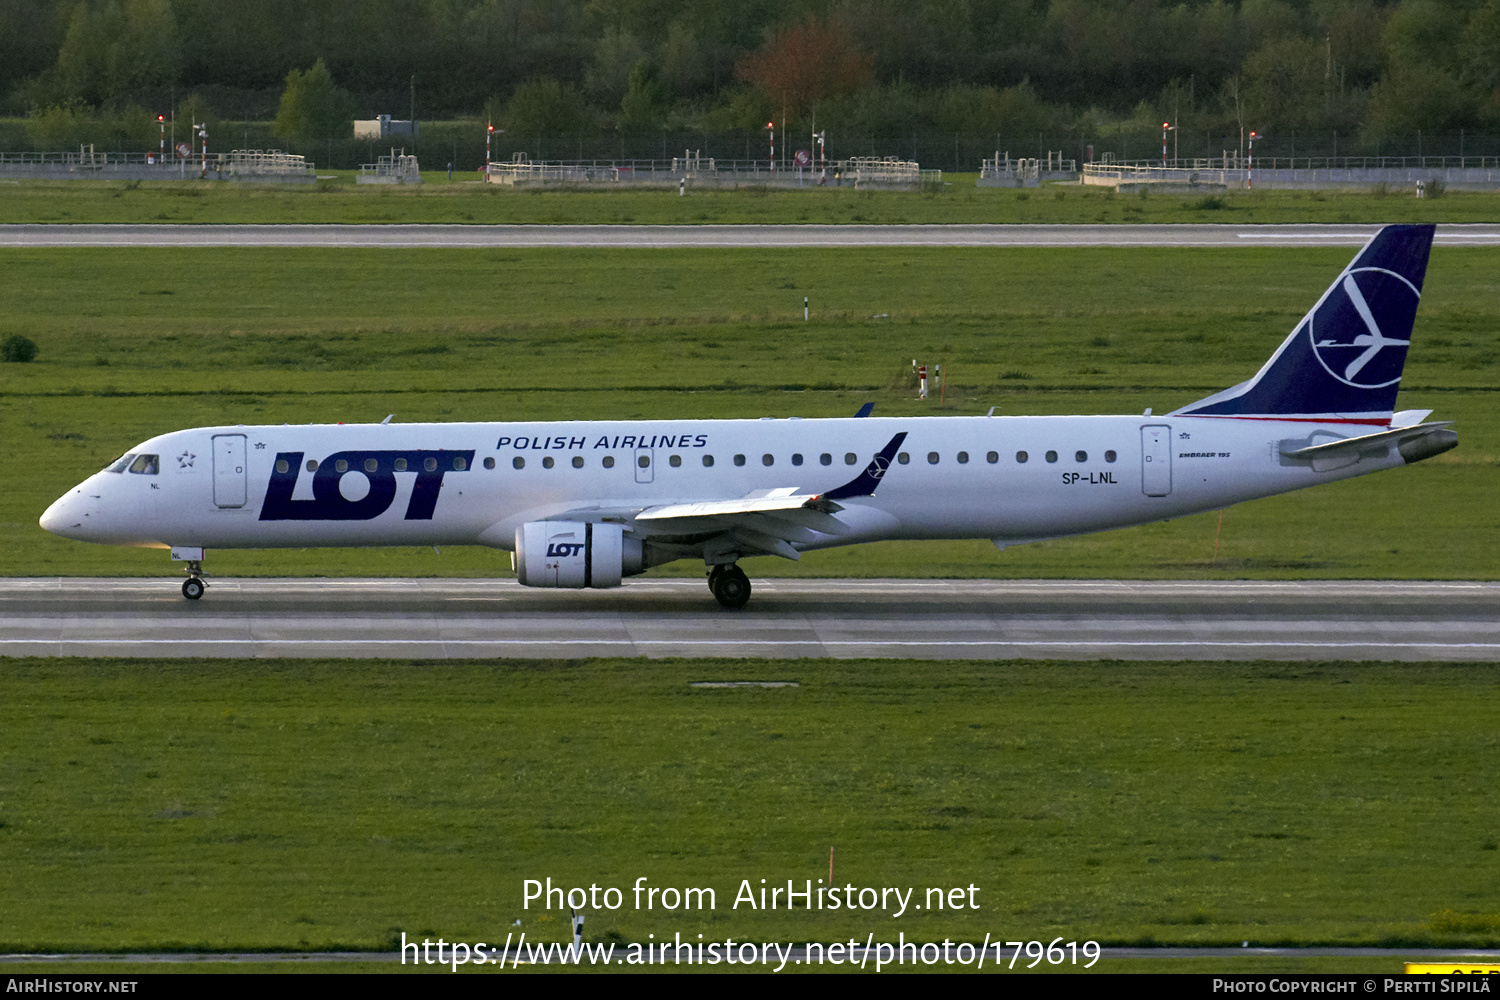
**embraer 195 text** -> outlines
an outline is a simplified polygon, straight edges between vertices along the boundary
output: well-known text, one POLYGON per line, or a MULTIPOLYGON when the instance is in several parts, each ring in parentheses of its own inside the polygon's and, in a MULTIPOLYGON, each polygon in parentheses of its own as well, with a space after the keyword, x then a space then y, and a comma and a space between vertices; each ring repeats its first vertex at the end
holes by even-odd
POLYGON ((214 548, 476 544, 511 550, 520 583, 531 587, 609 588, 649 567, 680 559, 703 559, 713 595, 726 607, 744 606, 752 590, 738 560, 765 554, 797 560, 803 551, 879 540, 989 538, 999 546, 1158 521, 1420 461, 1456 446, 1450 423, 1422 423, 1430 411, 1393 412, 1434 233, 1428 224, 1382 228, 1337 278, 1258 373, 1246 382, 1161 416, 921 417, 815 419, 608 421, 204 427, 149 438, 54 502, 39 523, 60 536, 108 544, 170 548, 173 559, 187 560, 186 598, 201 597, 203 550, 214 548))

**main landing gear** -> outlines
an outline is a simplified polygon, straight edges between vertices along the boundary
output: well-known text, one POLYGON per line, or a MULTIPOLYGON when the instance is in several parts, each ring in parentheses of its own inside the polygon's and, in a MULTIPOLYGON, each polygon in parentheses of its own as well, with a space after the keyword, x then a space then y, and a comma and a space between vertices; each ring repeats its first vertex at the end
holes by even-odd
POLYGON ((202 597, 207 587, 202 577, 201 563, 197 561, 189 561, 186 570, 188 577, 184 582, 181 589, 183 596, 187 599, 196 601, 202 597))
POLYGON ((751 582, 742 570, 735 564, 714 565, 708 576, 708 586, 721 606, 728 609, 737 609, 743 607, 749 600, 751 593, 751 582))

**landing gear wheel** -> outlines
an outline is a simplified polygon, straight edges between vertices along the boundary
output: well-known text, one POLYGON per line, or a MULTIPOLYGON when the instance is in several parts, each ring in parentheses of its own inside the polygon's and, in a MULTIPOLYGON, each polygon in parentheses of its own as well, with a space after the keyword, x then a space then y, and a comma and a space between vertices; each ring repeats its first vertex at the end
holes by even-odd
POLYGON ((205 591, 206 587, 202 580, 196 577, 189 577, 182 585, 182 593, 185 598, 196 601, 202 597, 205 591))
POLYGON ((707 583, 709 590, 716 593, 719 579, 722 577, 725 568, 724 564, 715 564, 708 574, 707 583))
POLYGON ((737 609, 743 607, 749 600, 751 593, 751 583, 743 571, 732 565, 723 568, 715 582, 713 592, 720 605, 727 609, 737 609))

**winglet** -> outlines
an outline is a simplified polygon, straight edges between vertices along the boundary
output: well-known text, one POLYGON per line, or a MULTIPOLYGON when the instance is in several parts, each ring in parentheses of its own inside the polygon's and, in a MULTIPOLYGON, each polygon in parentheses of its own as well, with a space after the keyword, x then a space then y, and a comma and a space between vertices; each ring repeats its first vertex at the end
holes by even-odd
POLYGON ((847 483, 821 495, 818 499, 835 500, 873 495, 906 436, 906 431, 895 435, 887 445, 873 458, 871 462, 859 476, 847 483))
POLYGON ((856 418, 862 418, 870 416, 871 413, 875 404, 872 402, 867 402, 863 404, 855 415, 856 418))

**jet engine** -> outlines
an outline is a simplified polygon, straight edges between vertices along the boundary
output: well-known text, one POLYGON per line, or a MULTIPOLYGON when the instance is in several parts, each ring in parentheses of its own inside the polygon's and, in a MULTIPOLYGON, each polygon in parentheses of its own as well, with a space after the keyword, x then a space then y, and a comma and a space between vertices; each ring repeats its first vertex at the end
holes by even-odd
POLYGON ((620 586, 622 577, 641 573, 645 568, 642 543, 637 537, 625 534, 620 524, 556 521, 537 521, 523 524, 516 530, 514 560, 519 583, 526 586, 560 588, 608 588, 620 586))

